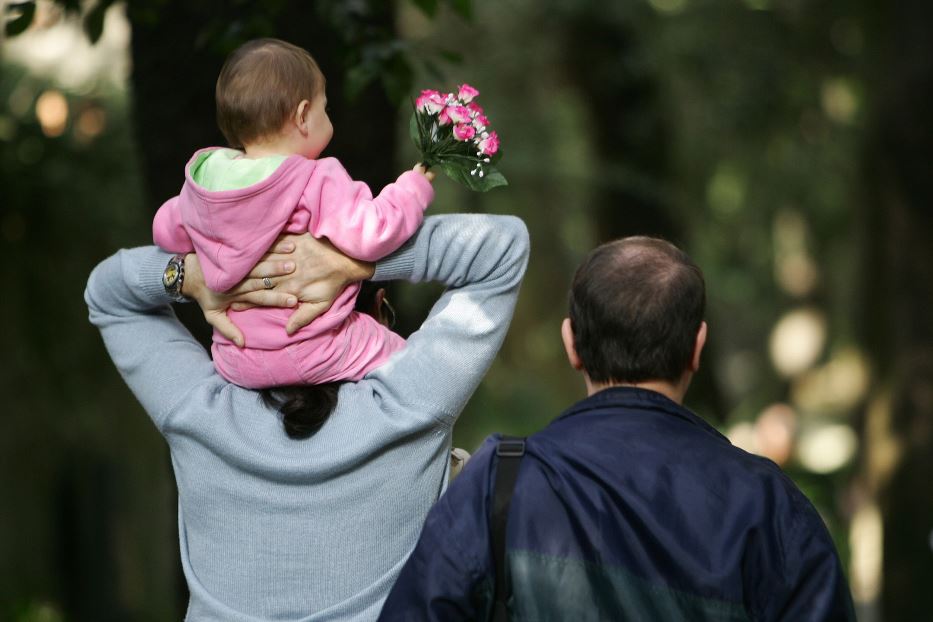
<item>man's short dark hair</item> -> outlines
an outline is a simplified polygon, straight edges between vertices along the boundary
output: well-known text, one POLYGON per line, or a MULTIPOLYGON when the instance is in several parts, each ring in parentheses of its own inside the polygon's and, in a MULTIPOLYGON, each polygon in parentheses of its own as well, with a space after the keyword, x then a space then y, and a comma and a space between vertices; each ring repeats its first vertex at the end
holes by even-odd
POLYGON ((668 242, 652 237, 634 236, 604 244, 591 252, 576 272, 571 286, 569 312, 576 350, 590 379, 597 383, 619 382, 632 383, 650 380, 678 380, 690 364, 697 334, 705 312, 705 283, 699 267, 682 251, 668 242))

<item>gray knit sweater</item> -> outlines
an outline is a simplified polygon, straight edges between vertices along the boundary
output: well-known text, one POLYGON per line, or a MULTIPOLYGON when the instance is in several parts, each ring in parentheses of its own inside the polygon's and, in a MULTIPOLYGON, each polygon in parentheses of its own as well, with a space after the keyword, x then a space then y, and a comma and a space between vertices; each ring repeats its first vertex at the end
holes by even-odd
POLYGON ((359 382, 346 384, 340 389, 337 408, 318 434, 298 442, 287 438, 277 412, 264 406, 257 393, 229 384, 216 373, 207 353, 176 319, 160 281, 169 256, 154 246, 121 251, 98 265, 90 277, 85 295, 92 323, 98 327, 115 365, 168 443, 179 492, 179 524, 182 564, 191 593, 187 620, 247 621, 266 620, 373 620, 416 540, 427 512, 445 486, 452 426, 499 350, 512 315, 530 249, 525 224, 513 217, 457 215, 431 217, 404 248, 377 264, 375 280, 441 281, 447 288, 420 329, 410 337, 405 348, 359 382))

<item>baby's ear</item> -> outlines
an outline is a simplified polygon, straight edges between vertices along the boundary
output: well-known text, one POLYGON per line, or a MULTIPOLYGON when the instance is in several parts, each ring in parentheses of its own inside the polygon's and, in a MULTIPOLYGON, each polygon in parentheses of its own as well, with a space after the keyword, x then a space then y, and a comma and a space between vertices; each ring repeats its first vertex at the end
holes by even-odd
POLYGON ((303 135, 307 134, 309 130, 309 126, 307 121, 307 117, 311 107, 309 100, 304 99, 296 107, 293 119, 296 126, 303 135))

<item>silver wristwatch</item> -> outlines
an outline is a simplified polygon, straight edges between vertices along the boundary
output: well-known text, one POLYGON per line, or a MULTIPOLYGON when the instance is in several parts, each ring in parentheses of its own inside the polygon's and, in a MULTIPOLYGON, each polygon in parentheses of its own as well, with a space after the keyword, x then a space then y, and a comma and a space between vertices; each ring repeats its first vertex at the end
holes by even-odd
POLYGON ((190 300, 181 294, 185 275, 184 268, 184 254, 177 254, 170 259, 163 273, 162 282, 166 292, 175 302, 185 302, 190 300))

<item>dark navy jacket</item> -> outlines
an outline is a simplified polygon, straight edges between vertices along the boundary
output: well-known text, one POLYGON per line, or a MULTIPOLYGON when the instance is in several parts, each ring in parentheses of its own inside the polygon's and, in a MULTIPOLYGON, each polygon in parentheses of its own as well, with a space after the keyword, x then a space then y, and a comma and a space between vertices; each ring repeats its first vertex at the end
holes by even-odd
MULTIPOLYGON (((511 503, 506 541, 513 589, 510 611, 513 620, 635 620, 639 621, 772 620, 855 620, 850 594, 832 542, 819 515, 805 497, 774 463, 740 450, 699 417, 656 392, 622 387, 604 390, 574 405, 540 432, 529 437, 511 503)), ((490 612, 495 571, 491 552, 489 522, 495 467, 495 436, 486 442, 430 512, 419 541, 384 606, 381 620, 484 620, 490 612)))

